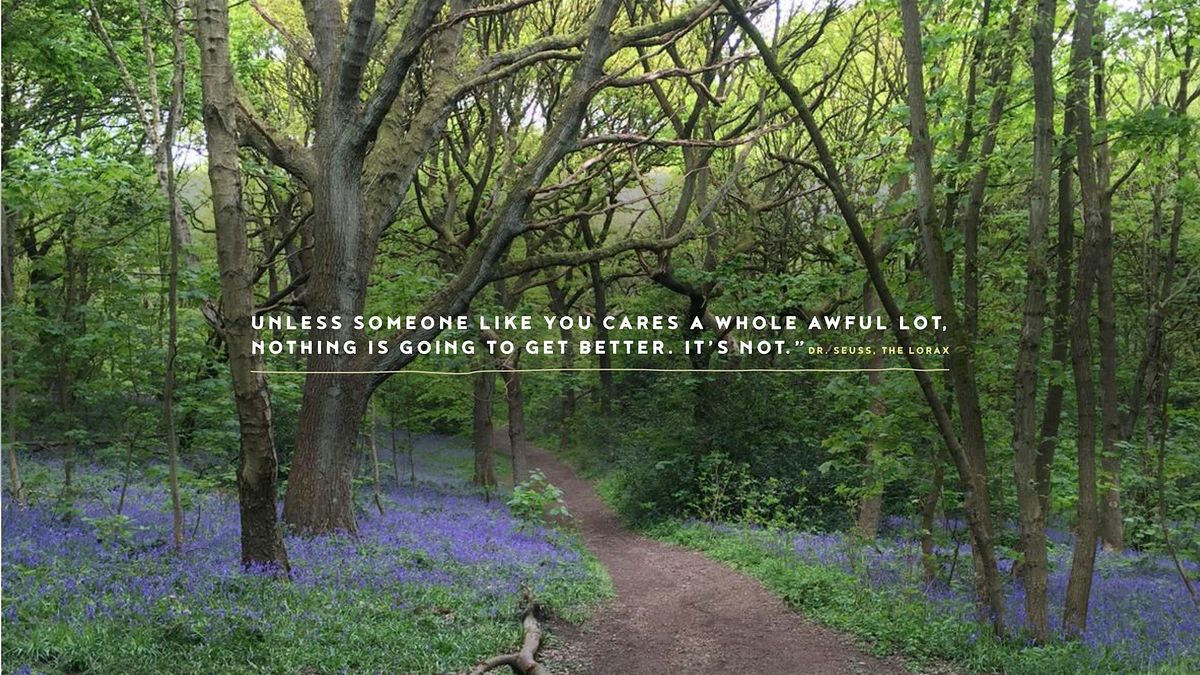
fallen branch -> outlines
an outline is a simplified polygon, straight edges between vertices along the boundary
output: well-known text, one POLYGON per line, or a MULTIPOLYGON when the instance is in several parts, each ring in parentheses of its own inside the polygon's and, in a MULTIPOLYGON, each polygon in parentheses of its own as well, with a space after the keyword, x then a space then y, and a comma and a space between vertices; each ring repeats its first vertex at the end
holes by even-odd
POLYGON ((536 615, 538 606, 529 589, 525 588, 521 591, 525 601, 525 608, 522 619, 522 625, 524 629, 524 638, 520 651, 496 656, 481 662, 471 671, 469 675, 481 675, 501 666, 510 666, 514 671, 528 675, 551 675, 551 670, 534 660, 539 649, 543 632, 536 615))

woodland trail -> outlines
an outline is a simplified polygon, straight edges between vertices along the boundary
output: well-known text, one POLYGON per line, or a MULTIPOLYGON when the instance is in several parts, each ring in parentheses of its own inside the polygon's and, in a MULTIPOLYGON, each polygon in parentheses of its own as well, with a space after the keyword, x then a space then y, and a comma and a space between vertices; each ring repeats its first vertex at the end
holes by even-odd
MULTIPOLYGON (((603 605, 583 627, 553 626, 566 645, 555 646, 547 655, 556 673, 672 674, 720 672, 823 675, 907 672, 900 663, 877 658, 863 652, 846 636, 810 622, 789 609, 754 580, 701 554, 639 536, 629 531, 597 495, 591 483, 578 477, 572 469, 547 450, 529 447, 529 466, 541 469, 552 483, 564 490, 568 509, 580 522, 583 541, 609 572, 616 589, 616 599, 603 605)), ((500 448, 507 450, 507 438, 502 438, 500 448)))

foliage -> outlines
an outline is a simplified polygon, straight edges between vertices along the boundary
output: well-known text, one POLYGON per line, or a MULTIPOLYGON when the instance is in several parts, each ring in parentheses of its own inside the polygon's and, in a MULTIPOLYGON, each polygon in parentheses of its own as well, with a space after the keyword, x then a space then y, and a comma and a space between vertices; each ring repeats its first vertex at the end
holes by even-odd
MULTIPOLYGON (((113 513, 119 476, 102 468, 80 472, 88 498, 80 502, 81 517, 65 522, 46 504, 23 508, 4 500, 4 672, 164 672, 186 662, 189 672, 440 672, 459 669, 519 642, 518 589, 527 583, 549 610, 576 622, 611 589, 602 569, 573 539, 520 520, 495 503, 444 487, 390 487, 386 492, 386 516, 368 507, 359 518, 360 536, 288 537, 287 545, 294 572, 290 584, 237 568, 237 505, 227 492, 192 488, 187 517, 189 540, 183 556, 175 557, 168 546, 170 519, 163 490, 140 479, 130 488, 122 515, 113 513)), ((39 474, 37 463, 28 463, 31 475, 39 474)))
POLYGON ((514 487, 507 501, 510 512, 520 520, 536 525, 542 525, 549 521, 570 519, 570 514, 563 500, 564 494, 562 490, 548 481, 541 470, 533 470, 526 479, 514 487))
MULTIPOLYGON (((908 576, 919 569, 912 541, 899 540, 881 543, 874 550, 847 537, 773 532, 695 523, 664 523, 650 532, 655 536, 702 552, 757 579, 796 610, 824 624, 856 635, 878 654, 900 654, 919 662, 950 661, 975 671, 1012 673, 1129 672, 1185 672, 1200 664, 1196 645, 1200 627, 1178 580, 1170 578, 1161 559, 1147 559, 1140 569, 1120 572, 1104 565, 1097 576, 1096 617, 1113 617, 1098 627, 1094 622, 1082 643, 1057 641, 1042 647, 1025 646, 1019 641, 998 641, 979 633, 979 625, 973 621, 969 587, 959 583, 952 589, 931 588, 923 594, 908 576)), ((1015 584, 1009 587, 1010 602, 1021 603, 1020 589, 1015 584)), ((1059 573, 1052 583, 1063 584, 1066 576, 1059 573)), ((1063 567, 1061 554, 1056 564, 1063 567)))

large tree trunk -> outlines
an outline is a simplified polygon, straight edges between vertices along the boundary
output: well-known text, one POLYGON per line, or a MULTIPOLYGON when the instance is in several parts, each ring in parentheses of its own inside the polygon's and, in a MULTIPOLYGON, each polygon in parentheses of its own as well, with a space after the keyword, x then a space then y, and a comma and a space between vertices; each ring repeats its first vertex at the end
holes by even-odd
MULTIPOLYGON (((387 115, 407 71, 388 70, 379 87, 391 86, 388 96, 373 99, 360 111, 360 90, 365 57, 352 63, 342 61, 340 71, 357 73, 347 81, 331 65, 341 61, 336 1, 305 3, 323 80, 314 154, 296 163, 307 174, 314 205, 314 266, 303 296, 310 315, 359 315, 365 303, 366 287, 381 233, 395 216, 426 150, 439 136, 458 84, 455 67, 465 20, 436 32, 427 51, 435 55, 429 92, 404 131, 393 134, 384 153, 378 149, 386 140, 369 122, 375 110, 387 115), (370 189, 370 195, 363 195, 364 157, 373 142, 370 189)), ((374 357, 314 356, 309 359, 300 417, 300 431, 285 504, 285 518, 303 532, 355 528, 350 498, 356 458, 354 443, 370 392, 396 370, 408 364, 412 358, 394 351, 374 357), (373 372, 371 377, 338 374, 349 370, 373 372)), ((432 297, 419 314, 456 315, 465 312, 471 298, 493 280, 512 241, 521 233, 525 214, 537 190, 561 159, 573 148, 582 120, 612 49, 610 28, 618 2, 602 0, 589 23, 586 44, 553 125, 547 129, 538 148, 492 211, 490 223, 477 245, 468 252, 458 274, 432 297)), ((410 19, 405 31, 413 40, 427 31, 437 17, 441 2, 428 2, 410 19)), ((352 50, 366 45, 373 19, 369 13, 355 16, 352 50)), ((315 331, 310 338, 343 342, 357 337, 347 324, 339 330, 315 331)), ((438 331, 420 331, 404 336, 418 341, 435 338, 438 331)), ((468 3, 456 3, 452 8, 464 12, 468 3)), ((488 470, 478 477, 488 481, 488 470)))
POLYGON ((352 480, 357 470, 358 455, 355 444, 369 397, 368 379, 351 375, 314 374, 310 371, 306 378, 300 413, 296 448, 293 457, 284 505, 284 518, 289 525, 301 533, 315 533, 335 530, 356 531, 353 504, 352 480))
MULTIPOLYGON (((334 343, 340 346, 336 353, 315 353, 309 356, 298 422, 299 427, 283 512, 288 525, 300 532, 312 533, 336 530, 356 531, 353 507, 352 483, 359 456, 355 446, 370 393, 370 380, 360 375, 336 373, 366 370, 364 355, 346 353, 346 344, 364 345, 362 333, 353 329, 349 319, 363 313, 369 276, 377 245, 362 226, 362 157, 335 137, 324 144, 321 155, 326 158, 320 165, 313 189, 314 219, 314 247, 323 254, 315 258, 305 292, 306 311, 310 316, 343 317, 338 327, 310 331, 309 339, 325 344, 334 343)), ((321 118, 325 125, 336 125, 346 112, 327 102, 321 118)))
POLYGON ((227 0, 195 0, 194 11, 200 56, 204 122, 209 154, 208 169, 217 239, 222 308, 222 324, 232 379, 241 440, 238 480, 241 529, 242 565, 275 568, 286 574, 289 566, 277 517, 277 462, 272 434, 270 402, 261 357, 253 354, 251 344, 255 334, 252 324, 253 309, 252 274, 241 196, 241 179, 237 144, 236 83, 229 52, 227 0))
POLYGON ((1082 208, 1084 216, 1084 242, 1079 259, 1071 333, 1072 368, 1075 381, 1077 415, 1078 505, 1075 546, 1073 552, 1064 608, 1063 629, 1068 636, 1081 637, 1086 627, 1096 549, 1098 508, 1096 461, 1097 422, 1095 392, 1092 371, 1092 352, 1090 318, 1103 225, 1100 212, 1100 199, 1093 143, 1089 100, 1092 32, 1095 0, 1081 0, 1077 8, 1072 46, 1071 66, 1072 84, 1069 100, 1075 111, 1077 160, 1082 208))
POLYGON ((1044 517, 1037 488, 1037 416, 1038 370, 1046 305, 1046 267, 1048 256, 1046 241, 1049 219, 1053 147, 1054 90, 1052 61, 1055 0, 1039 0, 1032 33, 1033 51, 1031 63, 1035 103, 1033 170, 1030 186, 1028 241, 1024 319, 1019 342, 1015 377, 1014 428, 1014 471, 1020 524, 1027 627, 1035 642, 1043 643, 1049 635, 1047 587, 1048 564, 1044 517))

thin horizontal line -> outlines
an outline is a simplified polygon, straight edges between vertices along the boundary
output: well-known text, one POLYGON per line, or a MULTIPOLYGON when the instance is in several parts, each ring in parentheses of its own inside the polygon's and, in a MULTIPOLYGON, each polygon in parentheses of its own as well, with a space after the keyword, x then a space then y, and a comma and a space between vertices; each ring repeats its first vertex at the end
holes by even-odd
POLYGON ((254 374, 285 375, 363 375, 396 374, 457 376, 467 376, 481 374, 501 374, 506 372, 529 373, 596 372, 645 372, 668 373, 837 373, 864 372, 948 372, 947 368, 926 368, 920 369, 908 367, 861 368, 806 368, 788 369, 766 368, 710 369, 635 368, 631 367, 607 368, 595 368, 580 367, 576 368, 525 368, 513 370, 505 369, 484 369, 464 371, 437 371, 412 369, 390 370, 334 371, 254 370, 254 374))

